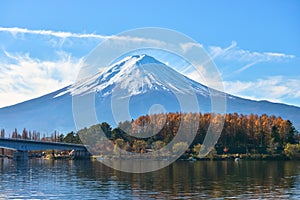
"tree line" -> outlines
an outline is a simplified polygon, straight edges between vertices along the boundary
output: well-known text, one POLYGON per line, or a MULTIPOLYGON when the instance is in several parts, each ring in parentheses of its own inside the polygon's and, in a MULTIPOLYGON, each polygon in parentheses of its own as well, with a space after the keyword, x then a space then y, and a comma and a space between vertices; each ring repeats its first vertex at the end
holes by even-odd
MULTIPOLYGON (((109 123, 105 122, 77 131, 77 133, 73 131, 65 135, 54 132, 49 137, 41 134, 36 131, 29 131, 24 128, 20 134, 15 128, 10 137, 15 138, 58 142, 77 143, 82 143, 81 139, 88 140, 83 143, 92 144, 94 152, 99 153, 106 151, 113 151, 116 146, 130 152, 145 152, 150 149, 157 150, 165 146, 172 141, 180 127, 183 131, 183 137, 187 138, 195 135, 194 139, 190 145, 183 143, 175 144, 172 150, 175 151, 185 148, 190 152, 197 151, 202 144, 211 123, 225 122, 219 138, 215 146, 215 148, 218 154, 249 153, 282 153, 287 144, 295 144, 299 142, 299 135, 292 122, 273 115, 269 116, 265 114, 259 116, 255 114, 246 115, 234 113, 225 115, 206 113, 177 113, 160 114, 156 114, 141 116, 134 120, 121 122, 114 130, 109 123), (104 133, 107 138, 113 142, 108 145, 102 142, 103 138, 99 137, 100 133, 104 133)), ((5 130, 1 128, 0 137, 5 137, 5 130)))
POLYGON ((215 148, 219 154, 234 153, 281 153, 286 145, 298 143, 299 136, 291 121, 282 119, 281 117, 271 116, 264 114, 259 116, 255 114, 245 115, 236 113, 223 115, 219 114, 184 113, 169 113, 167 114, 157 114, 141 116, 135 120, 127 121, 119 123, 118 127, 113 129, 109 124, 105 122, 80 130, 77 134, 88 140, 90 138, 91 141, 85 141, 93 146, 94 152, 111 151, 115 148, 112 146, 104 146, 101 138, 97 136, 102 132, 116 145, 127 151, 138 152, 144 152, 148 149, 160 149, 169 143, 176 135, 180 126, 183 130, 183 137, 189 137, 196 132, 196 136, 190 145, 184 144, 176 144, 178 149, 183 148, 189 148, 190 151, 197 149, 202 145, 210 124, 224 119, 224 125, 220 136, 215 148), (142 137, 147 135, 152 135, 149 137, 142 137), (157 134, 152 136, 153 132, 157 134))
POLYGON ((12 134, 7 134, 5 130, 5 129, 2 128, 0 131, 0 138, 4 138, 21 139, 31 140, 44 141, 59 142, 63 142, 64 138, 64 135, 59 133, 56 131, 55 131, 49 135, 44 133, 45 134, 41 134, 39 131, 33 130, 35 131, 27 130, 25 127, 20 133, 16 128, 10 133, 12 134))

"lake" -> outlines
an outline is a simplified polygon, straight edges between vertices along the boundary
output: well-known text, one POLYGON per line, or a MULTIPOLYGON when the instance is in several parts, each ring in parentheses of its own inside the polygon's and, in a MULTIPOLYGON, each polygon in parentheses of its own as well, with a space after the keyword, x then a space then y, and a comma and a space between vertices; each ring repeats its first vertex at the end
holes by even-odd
POLYGON ((35 159, 30 160, 26 163, 16 162, 6 159, 0 159, 0 199, 103 199, 198 199, 213 198, 217 199, 230 198, 236 198, 243 199, 247 198, 292 199, 300 199, 300 162, 292 161, 241 161, 237 162, 231 161, 198 161, 194 162, 184 161, 178 161, 158 171, 142 174, 133 174, 120 172, 112 169, 96 161, 49 160, 35 159))

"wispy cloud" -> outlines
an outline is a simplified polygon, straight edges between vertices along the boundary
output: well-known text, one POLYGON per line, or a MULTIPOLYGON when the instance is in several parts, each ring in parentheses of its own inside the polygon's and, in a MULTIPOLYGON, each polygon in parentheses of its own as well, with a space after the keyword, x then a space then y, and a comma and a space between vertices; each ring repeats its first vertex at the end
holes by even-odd
POLYGON ((137 42, 143 42, 147 44, 164 44, 163 42, 159 40, 140 37, 133 36, 127 35, 129 36, 123 35, 118 36, 114 35, 110 36, 92 33, 76 33, 59 31, 47 30, 33 30, 24 28, 14 27, 0 27, 0 32, 7 32, 15 36, 26 34, 37 35, 48 36, 52 36, 57 38, 61 38, 60 43, 63 43, 65 39, 70 38, 94 38, 103 40, 104 39, 109 39, 113 38, 115 42, 119 41, 123 41, 130 42, 128 41, 137 42))
POLYGON ((8 32, 14 35, 21 34, 28 34, 43 35, 52 36, 62 38, 67 38, 71 37, 76 38, 94 38, 105 39, 110 37, 112 36, 107 36, 96 34, 88 34, 84 33, 78 34, 80 33, 64 32, 60 31, 44 30, 32 30, 24 28, 14 27, 0 27, 0 31, 3 32, 8 32))
MULTIPOLYGON (((252 61, 257 61, 261 62, 266 61, 280 61, 284 59, 291 59, 296 56, 287 54, 275 52, 258 52, 240 49, 236 41, 232 41, 232 42, 229 46, 224 48, 217 46, 209 46, 208 51, 210 55, 213 59, 216 58, 221 58, 226 60, 245 61, 251 62, 252 61)), ((121 40, 130 40, 142 42, 156 43, 162 41, 154 40, 147 38, 123 36, 110 36, 92 33, 76 33, 59 31, 47 30, 33 30, 24 28, 14 27, 0 27, 0 32, 7 32, 13 35, 24 34, 33 34, 38 35, 51 36, 61 38, 91 38, 106 39, 113 38, 121 40)), ((198 43, 191 43, 190 42, 186 43, 180 44, 184 52, 192 47, 195 46, 203 47, 203 45, 198 43)))
POLYGON ((231 45, 225 48, 220 47, 216 46, 210 46, 209 48, 209 52, 213 58, 220 58, 228 60, 245 61, 251 62, 252 61, 258 61, 256 60, 263 61, 281 61, 284 59, 289 59, 296 58, 294 57, 296 56, 287 54, 275 52, 259 52, 241 49, 238 46, 237 42, 233 41, 231 45))
POLYGON ((224 48, 217 46, 209 46, 209 53, 213 59, 218 57, 222 57, 224 59, 228 59, 228 56, 229 58, 231 54, 232 56, 232 52, 231 50, 235 48, 236 46, 237 48, 237 42, 233 41, 232 41, 231 45, 227 46, 229 47, 224 48))
MULTIPOLYGON (((33 57, 30 51, 28 53, 28 43, 24 42, 24 48, 18 49, 18 53, 10 51, 5 51, 5 42, 2 43, 3 52, 0 52, 0 107, 10 105, 40 96, 56 90, 73 83, 76 77, 80 66, 79 65, 84 56, 102 40, 114 37, 122 41, 127 40, 148 44, 155 44, 164 45, 158 40, 153 40, 148 38, 108 36, 94 33, 77 33, 47 30, 32 30, 24 28, 12 27, 14 28, 0 27, 0 32, 5 33, 9 33, 16 38, 16 43, 20 44, 23 38, 30 39, 31 48, 34 42, 38 44, 36 48, 43 42, 43 51, 47 47, 46 58, 40 58, 39 55, 33 57), (27 37, 32 35, 35 37, 27 37)), ((231 81, 224 82, 226 91, 233 94, 254 99, 265 99, 284 102, 287 98, 295 99, 300 98, 300 82, 296 79, 291 79, 280 76, 276 76, 251 82, 235 81, 231 81)), ((234 65, 236 66, 230 70, 230 75, 238 74, 262 62, 279 62, 288 61, 295 58, 296 56, 277 52, 261 52, 246 50, 239 47, 237 42, 233 41, 228 47, 210 46, 207 47, 209 55, 215 60, 220 60, 228 63, 230 67, 234 65)), ((202 66, 197 66, 197 72, 194 67, 188 66, 182 71, 188 76, 196 80, 213 87, 214 83, 214 79, 210 79, 210 75, 215 76, 205 66, 205 62, 202 66)), ((183 52, 188 51, 194 47, 204 47, 200 44, 194 43, 185 43, 180 45, 183 52)))
POLYGON ((203 48, 203 45, 198 43, 188 42, 186 43, 184 43, 180 44, 181 48, 182 48, 183 52, 187 52, 189 50, 194 47, 203 48))
MULTIPOLYGON (((258 79, 255 81, 225 81, 224 84, 226 92, 235 95, 256 100, 268 100, 274 102, 282 102, 289 103, 288 99, 300 99, 300 78, 298 79, 293 78, 289 78, 282 76, 272 76, 265 79, 258 79)), ((300 107, 300 102, 296 104, 300 107)), ((292 103, 295 104, 295 102, 292 103)))
POLYGON ((5 51, 6 58, 4 58, 0 64, 0 78, 1 82, 0 89, 0 107, 14 104, 40 96, 60 89, 74 82, 77 74, 80 67, 81 59, 75 58, 69 54, 64 52, 57 52, 57 61, 52 61, 40 60, 32 57, 28 54, 13 54, 5 51))
POLYGON ((232 73, 233 74, 241 73, 243 71, 247 69, 260 62, 261 61, 254 61, 252 62, 247 64, 237 70, 232 73))
POLYGON ((245 63, 235 71, 231 74, 235 74, 240 73, 253 66, 259 63, 266 62, 281 62, 287 60, 289 60, 295 58, 295 55, 286 54, 282 53, 274 52, 259 52, 247 50, 239 48, 237 42, 233 41, 229 46, 224 48, 217 46, 212 46, 208 47, 209 54, 210 54, 213 59, 220 59, 226 61, 230 61, 242 63, 245 63))

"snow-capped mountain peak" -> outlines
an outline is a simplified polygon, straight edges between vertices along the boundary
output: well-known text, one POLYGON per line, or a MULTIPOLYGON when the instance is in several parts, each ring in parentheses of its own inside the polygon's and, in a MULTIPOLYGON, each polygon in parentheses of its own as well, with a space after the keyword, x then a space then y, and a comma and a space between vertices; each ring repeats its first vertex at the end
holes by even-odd
POLYGON ((21 130, 25 127, 30 130, 50 131, 54 130, 68 132, 75 130, 75 125, 73 115, 73 96, 95 93, 95 108, 98 122, 106 122, 117 127, 117 122, 138 117, 149 113, 153 105, 160 105, 164 108, 165 112, 182 112, 181 106, 184 105, 184 111, 199 112, 206 113, 212 111, 210 96, 222 97, 226 97, 226 113, 232 113, 251 114, 249 113, 275 115, 292 121, 297 129, 300 130, 300 122, 299 118, 300 108, 298 107, 262 101, 254 101, 233 96, 222 92, 216 91, 186 77, 172 68, 157 60, 152 57, 145 55, 128 56, 110 66, 105 70, 83 80, 77 82, 67 88, 63 88, 50 94, 12 106, 0 109, 0 126, 11 132, 15 128, 21 130), (195 92, 199 108, 199 110, 189 101, 193 94, 189 92, 195 92), (112 107, 114 104, 114 110, 123 110, 126 115, 120 115, 116 120, 112 107), (185 97, 188 101, 184 103, 179 102, 181 97, 185 97), (130 115, 128 119, 127 110, 130 115))
POLYGON ((88 79, 78 82, 69 87, 67 91, 61 93, 55 96, 57 97, 67 93, 74 95, 82 95, 87 93, 96 92, 100 93, 101 96, 106 96, 111 94, 114 88, 118 87, 120 89, 126 89, 130 95, 136 95, 145 93, 151 90, 158 91, 169 91, 183 93, 191 92, 192 87, 198 90, 207 97, 208 91, 207 87, 204 86, 191 80, 170 67, 152 57, 145 54, 140 55, 128 56, 113 64, 101 73, 96 74, 88 79))

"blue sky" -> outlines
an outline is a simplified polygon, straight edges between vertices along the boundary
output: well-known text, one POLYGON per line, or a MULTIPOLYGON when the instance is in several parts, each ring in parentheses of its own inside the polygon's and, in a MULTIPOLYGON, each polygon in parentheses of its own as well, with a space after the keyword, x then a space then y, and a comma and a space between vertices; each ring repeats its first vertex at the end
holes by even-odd
POLYGON ((281 102, 300 106, 300 2, 295 0, 285 1, 274 0, 270 1, 236 1, 232 0, 224 1, 144 1, 70 1, 20 1, 9 0, 0 2, 0 107, 9 105, 40 96, 65 86, 74 82, 79 68, 79 62, 106 37, 131 29, 146 27, 159 27, 172 29, 187 35, 200 43, 214 60, 222 76, 227 93, 254 99, 264 99, 276 102, 281 102))

